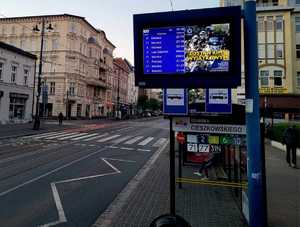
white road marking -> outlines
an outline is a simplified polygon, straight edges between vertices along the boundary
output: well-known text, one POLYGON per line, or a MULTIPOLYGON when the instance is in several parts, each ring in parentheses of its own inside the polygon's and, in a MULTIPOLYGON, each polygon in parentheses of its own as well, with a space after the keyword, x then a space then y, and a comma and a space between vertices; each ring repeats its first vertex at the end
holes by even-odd
POLYGON ((119 149, 126 150, 134 150, 134 148, 122 147, 119 149))
MULTIPOLYGON (((55 135, 53 134, 60 133, 56 131, 57 132, 51 132, 45 133, 37 134, 26 136, 21 137, 21 139, 34 138, 40 138, 45 137, 49 135, 50 136, 51 135, 55 135)), ((65 132, 60 132, 62 133, 63 133, 65 132)))
POLYGON ((112 146, 108 146, 108 148, 117 149, 120 147, 112 146))
POLYGON ((67 221, 64 210, 62 204, 56 185, 59 184, 66 183, 83 180, 112 175, 120 174, 121 172, 120 170, 111 164, 108 160, 118 161, 132 163, 136 161, 117 159, 103 158, 100 160, 104 161, 107 165, 113 169, 113 172, 109 172, 107 173, 90 176, 77 178, 70 179, 54 182, 51 183, 51 187, 53 195, 54 201, 55 202, 58 214, 58 219, 57 221, 48 223, 43 225, 39 225, 38 227, 48 227, 67 222, 67 221))
POLYGON ((146 149, 141 149, 139 148, 136 150, 141 151, 150 152, 152 150, 146 149))
POLYGON ((113 135, 109 137, 107 137, 96 141, 99 142, 105 142, 111 140, 120 136, 121 135, 113 135))
POLYGON ((112 142, 112 143, 117 144, 118 144, 132 137, 133 136, 124 136, 126 137, 122 137, 113 141, 112 142))
POLYGON ((67 132, 69 133, 66 133, 58 135, 52 136, 44 139, 47 139, 45 140, 55 139, 63 136, 67 136, 76 134, 79 132, 71 132, 73 133, 67 132))
POLYGON ((135 137, 132 139, 124 143, 127 144, 132 144, 143 138, 143 136, 138 136, 136 137, 135 137))
POLYGON ((85 141, 89 141, 103 137, 109 135, 108 133, 106 133, 93 137, 86 139, 82 140, 85 141))
POLYGON ((62 135, 67 133, 69 133, 65 131, 63 132, 57 132, 45 135, 44 134, 42 135, 33 137, 33 139, 40 139, 45 138, 49 136, 49 137, 58 135, 62 135))
POLYGON ((74 138, 73 138, 70 140, 77 141, 78 140, 87 138, 92 137, 98 135, 98 133, 94 133, 90 134, 78 137, 74 138))
POLYGON ((76 133, 76 134, 63 137, 57 139, 60 140, 65 140, 73 138, 79 136, 87 135, 89 133, 76 133))
POLYGON ((114 131, 117 132, 130 129, 134 127, 125 127, 127 128, 124 128, 120 129, 114 131))
POLYGON ((88 158, 89 157, 97 154, 108 148, 103 148, 95 152, 89 154, 80 158, 63 165, 37 177, 30 180, 26 181, 23 183, 16 186, 5 191, 0 193, 0 197, 5 195, 16 190, 29 184, 39 180, 60 170, 70 166, 76 163, 88 158))
POLYGON ((147 138, 138 144, 138 145, 145 146, 146 145, 154 139, 154 137, 149 137, 147 138))
POLYGON ((159 147, 163 145, 167 140, 166 138, 160 138, 158 141, 153 144, 153 147, 159 147))

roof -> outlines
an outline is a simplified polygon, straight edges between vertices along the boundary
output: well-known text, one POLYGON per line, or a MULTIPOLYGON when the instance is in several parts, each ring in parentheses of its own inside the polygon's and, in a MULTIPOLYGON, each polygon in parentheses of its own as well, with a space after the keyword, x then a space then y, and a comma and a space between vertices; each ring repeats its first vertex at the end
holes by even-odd
POLYGON ((114 65, 116 65, 121 68, 125 71, 129 73, 130 71, 130 69, 127 63, 121 58, 115 58, 113 59, 114 65))
POLYGON ((33 19, 39 19, 45 17, 70 17, 80 19, 82 20, 89 26, 97 33, 104 33, 105 40, 115 48, 115 46, 108 40, 104 31, 100 29, 97 29, 86 20, 85 17, 77 16, 78 15, 66 14, 48 14, 50 15, 46 15, 30 16, 14 17, 10 17, 0 18, 0 21, 20 20, 33 19))
POLYGON ((25 51, 21 49, 16 47, 0 41, 0 48, 13 52, 17 53, 24 56, 28 57, 35 60, 37 59, 37 56, 28 52, 25 51))

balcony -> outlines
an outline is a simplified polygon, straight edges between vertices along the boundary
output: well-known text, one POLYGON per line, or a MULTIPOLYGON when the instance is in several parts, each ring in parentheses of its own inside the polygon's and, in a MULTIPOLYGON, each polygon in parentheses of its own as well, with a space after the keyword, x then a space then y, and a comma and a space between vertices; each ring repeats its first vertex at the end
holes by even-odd
POLYGON ((94 78, 88 77, 90 78, 86 78, 86 81, 88 85, 99 87, 106 89, 107 87, 106 80, 104 80, 100 78, 94 78))

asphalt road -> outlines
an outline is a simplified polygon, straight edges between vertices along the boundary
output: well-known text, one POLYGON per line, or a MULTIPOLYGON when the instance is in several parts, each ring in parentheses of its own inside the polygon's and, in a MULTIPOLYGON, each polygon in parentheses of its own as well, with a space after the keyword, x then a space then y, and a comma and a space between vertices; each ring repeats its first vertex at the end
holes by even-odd
POLYGON ((0 226, 10 227, 57 226, 83 227, 92 225, 100 214, 104 211, 118 194, 136 174, 149 158, 161 147, 168 142, 168 121, 160 118, 155 120, 122 122, 93 124, 86 127, 72 128, 29 136, 0 140, 0 226))

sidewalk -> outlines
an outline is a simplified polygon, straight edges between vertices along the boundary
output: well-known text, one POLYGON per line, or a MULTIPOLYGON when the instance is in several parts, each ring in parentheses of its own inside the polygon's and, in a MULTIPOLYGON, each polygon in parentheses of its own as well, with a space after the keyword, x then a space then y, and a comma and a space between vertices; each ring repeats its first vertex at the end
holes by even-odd
MULTIPOLYGON (((154 218, 169 212, 169 161, 168 148, 166 148, 158 157, 144 177, 141 180, 133 179, 138 186, 128 195, 126 200, 119 203, 117 198, 105 213, 106 214, 99 217, 93 227, 148 227, 154 218), (117 207, 118 212, 113 211, 117 207)), ((194 227, 218 227, 222 226, 235 227, 246 227, 247 225, 242 217, 238 204, 234 201, 234 197, 230 190, 225 188, 196 185, 183 184, 183 189, 176 188, 176 213, 182 216, 194 227)), ((280 227, 284 226, 293 227, 300 227, 300 169, 291 169, 285 162, 285 153, 266 144, 266 166, 269 227, 280 227)))
POLYGON ((299 167, 300 163, 300 156, 297 157, 297 161, 298 169, 294 169, 289 167, 285 160, 285 152, 266 144, 266 165, 267 187, 269 227, 280 227, 284 226, 293 227, 300 227, 300 171, 299 167))
MULTIPOLYGON (((125 202, 118 203, 118 197, 103 215, 101 215, 93 227, 149 227, 152 220, 161 215, 169 212, 169 150, 167 147, 158 157, 155 163, 153 163, 150 169, 143 179, 138 182, 138 186, 132 191, 125 202), (114 208, 119 209, 119 212, 114 212, 114 208), (115 214, 110 216, 110 212, 115 214)), ((214 187, 201 185, 183 184, 183 189, 176 188, 176 213, 182 216, 190 223, 192 227, 218 227, 222 226, 235 227, 247 227, 239 209, 238 205, 234 200, 232 190, 218 187, 214 187)), ((184 175, 187 176, 189 172, 193 171, 191 167, 186 167, 184 175)))

